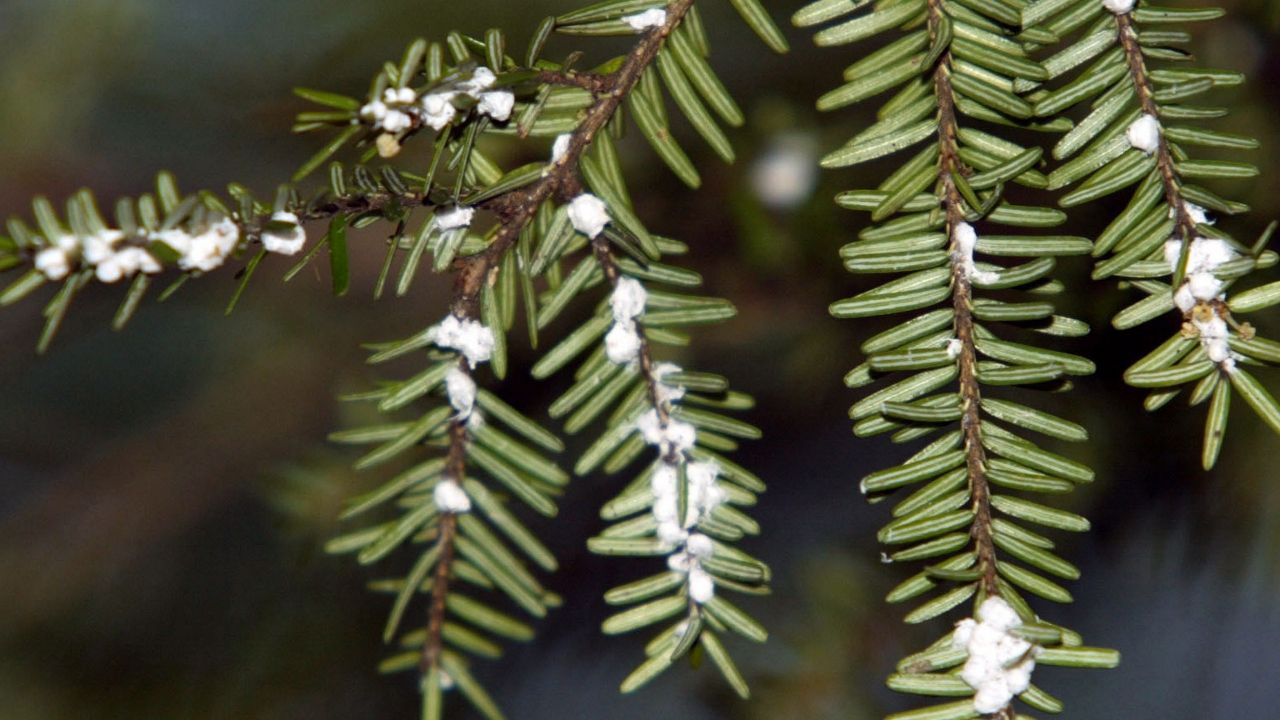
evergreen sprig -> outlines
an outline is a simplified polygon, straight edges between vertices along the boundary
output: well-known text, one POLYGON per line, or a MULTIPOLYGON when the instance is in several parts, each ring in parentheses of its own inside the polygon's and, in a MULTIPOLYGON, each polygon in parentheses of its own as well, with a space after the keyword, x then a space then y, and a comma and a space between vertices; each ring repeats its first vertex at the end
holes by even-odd
POLYGON ((899 465, 866 475, 860 488, 874 503, 904 488, 914 488, 892 511, 894 518, 879 532, 880 541, 898 548, 885 556, 887 562, 926 562, 925 569, 899 585, 887 597, 891 603, 923 600, 905 617, 910 624, 928 621, 972 600, 976 613, 922 652, 904 659, 887 684, 899 692, 966 699, 893 715, 896 720, 953 720, 982 716, 1013 718, 1013 696, 1040 711, 1057 712, 1062 703, 1029 681, 1035 663, 1101 667, 1117 663, 1115 651, 1084 647, 1079 634, 1041 618, 1024 599, 1024 592, 1052 602, 1069 602, 1072 596, 1053 578, 1076 579, 1079 570, 1054 552, 1055 542, 1027 524, 1077 533, 1090 527, 1086 518, 1040 503, 1038 496, 1064 493, 1093 479, 1093 470, 1039 446, 1021 432, 1078 442, 1088 438, 1083 426, 1000 395, 1013 388, 1066 390, 1071 377, 1093 373, 1094 363, 1079 356, 1002 338, 996 332, 1071 338, 1089 331, 1083 323, 1056 314, 1048 300, 1063 285, 1049 278, 1057 256, 1087 254, 1092 244, 1085 238, 1026 234, 1025 230, 1055 227, 1066 218, 1060 210, 1011 203, 1005 191, 1047 188, 1040 148, 1024 147, 1004 137, 1007 128, 1052 131, 1071 127, 1067 119, 1036 120, 1033 91, 1049 74, 1026 47, 1053 39, 1044 32, 1022 30, 1016 4, 946 0, 889 0, 872 4, 822 0, 797 12, 793 22, 804 27, 837 21, 816 33, 819 46, 839 46, 897 31, 897 37, 845 69, 845 84, 820 98, 819 108, 833 110, 892 91, 873 124, 822 160, 827 168, 846 168, 914 148, 914 153, 874 189, 843 192, 836 200, 844 208, 869 211, 873 223, 840 252, 851 273, 897 273, 902 276, 830 306, 835 317, 856 318, 912 313, 911 318, 865 341, 867 360, 845 376, 850 388, 882 385, 850 408, 856 436, 888 434, 899 444, 934 438, 899 465), (978 256, 1018 260, 1012 266, 979 261, 978 256), (987 233, 992 225, 1019 229, 1011 234, 987 233))
POLYGON ((1204 469, 1212 468, 1223 444, 1233 389, 1272 428, 1280 433, 1280 405, 1247 368, 1280 363, 1280 344, 1257 336, 1254 326, 1235 318, 1280 303, 1280 282, 1228 294, 1237 282, 1257 270, 1274 266, 1280 257, 1266 247, 1276 224, 1251 243, 1239 242, 1214 223, 1208 213, 1235 215, 1249 210, 1245 204, 1227 199, 1196 183, 1206 180, 1253 177, 1258 169, 1248 162, 1194 159, 1193 150, 1250 150, 1258 147, 1257 139, 1202 127, 1206 121, 1226 116, 1228 109, 1194 104, 1207 91, 1244 82, 1242 73, 1196 67, 1192 53, 1182 47, 1192 39, 1189 33, 1167 27, 1219 18, 1224 12, 1216 8, 1170 8, 1123 0, 1040 0, 1025 7, 1023 22, 1053 36, 1072 39, 1043 62, 1052 79, 1062 78, 1061 85, 1044 93, 1033 106, 1037 118, 1062 118, 1068 110, 1085 105, 1088 113, 1053 147, 1053 157, 1064 162, 1048 176, 1050 189, 1074 188, 1059 200, 1061 207, 1074 207, 1132 188, 1131 201, 1100 234, 1094 246, 1094 279, 1119 278, 1122 285, 1141 291, 1145 297, 1120 311, 1112 321, 1117 329, 1132 328, 1176 312, 1180 318, 1178 333, 1125 371, 1127 383, 1150 390, 1144 406, 1153 411, 1173 400, 1190 384, 1189 404, 1209 403, 1202 456, 1204 469))
MULTIPOLYGON (((234 184, 227 200, 209 191, 184 197, 168 174, 160 174, 156 194, 118 202, 114 227, 104 220, 87 190, 71 200, 64 220, 44 198, 34 202, 37 229, 15 218, 0 246, 0 270, 27 270, 0 298, 9 305, 48 283, 62 283, 48 307, 40 349, 46 348, 75 294, 92 281, 133 283, 117 317, 117 328, 130 318, 154 277, 173 268, 181 272, 162 300, 188 279, 212 272, 230 260, 245 261, 231 310, 266 254, 300 255, 287 280, 327 250, 335 294, 350 288, 347 230, 379 225, 389 228, 386 253, 373 293, 404 295, 427 268, 454 277, 448 312, 441 321, 402 340, 371 346, 370 364, 421 360, 417 372, 345 399, 372 405, 387 420, 333 434, 333 442, 371 446, 356 469, 396 468, 380 487, 352 501, 344 518, 379 516, 372 524, 337 538, 327 548, 371 565, 400 550, 418 557, 405 576, 373 583, 374 590, 395 594, 383 638, 402 650, 383 663, 382 670, 419 669, 425 719, 442 717, 445 691, 455 687, 487 718, 503 715, 470 670, 471 659, 500 656, 499 640, 529 640, 534 632, 515 612, 539 619, 560 602, 534 572, 555 570, 555 558, 518 516, 512 500, 550 518, 569 478, 547 455, 563 449, 558 437, 481 385, 485 363, 499 380, 508 373, 507 339, 522 305, 531 343, 578 296, 605 282, 614 289, 605 313, 590 318, 544 355, 533 371, 543 377, 581 354, 613 325, 606 343, 579 367, 576 383, 551 409, 571 433, 603 424, 603 436, 578 463, 578 472, 623 470, 651 442, 661 456, 604 511, 610 519, 645 513, 613 526, 590 544, 605 554, 632 554, 643 543, 671 557, 658 589, 651 580, 611 591, 609 603, 662 599, 625 611, 604 624, 606 633, 619 632, 680 614, 684 619, 649 644, 649 659, 622 684, 629 692, 686 653, 708 654, 740 695, 749 691, 719 637, 729 630, 762 641, 765 630, 722 596, 721 591, 765 592, 769 569, 730 543, 760 530, 738 507, 754 504, 761 480, 719 455, 759 431, 720 412, 750 408, 750 397, 728 391, 726 379, 655 361, 651 347, 689 343, 684 327, 730 319, 732 304, 641 285, 697 286, 697 273, 661 263, 663 254, 684 252, 684 244, 651 233, 634 211, 613 141, 634 126, 679 179, 696 188, 700 172, 672 135, 667 95, 691 127, 727 162, 735 157, 721 125, 740 126, 744 116, 708 63, 710 42, 693 0, 608 0, 543 21, 521 59, 509 54, 505 33, 492 29, 479 38, 451 32, 443 42, 416 41, 374 75, 365 98, 302 88, 295 93, 317 107, 298 114, 295 132, 328 134, 322 146, 292 177, 299 184, 327 165, 329 183, 307 198, 287 184, 268 205, 234 184), (579 69, 580 51, 556 62, 543 56, 551 34, 636 37, 631 50, 588 70, 579 69), (490 137, 528 142, 541 154, 552 137, 550 160, 504 169, 481 149, 490 137), (425 623, 419 629, 401 630, 416 597, 425 596, 425 623), (675 480, 660 493, 649 491, 657 468, 669 468, 675 480), (327 221, 324 236, 309 243, 304 224, 327 221), (405 151, 425 141, 430 152, 405 151), (680 521, 667 517, 672 498, 680 521)), ((787 43, 757 0, 730 0, 747 23, 776 51, 787 43)))

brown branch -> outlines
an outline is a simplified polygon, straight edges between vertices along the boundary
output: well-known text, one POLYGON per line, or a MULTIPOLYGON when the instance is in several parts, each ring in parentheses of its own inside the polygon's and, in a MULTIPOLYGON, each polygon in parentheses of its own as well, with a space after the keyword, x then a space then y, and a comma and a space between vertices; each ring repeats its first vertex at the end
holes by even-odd
MULTIPOLYGON (((442 632, 454 554, 457 529, 457 514, 447 511, 441 517, 437 545, 440 549, 431 589, 426 637, 424 641, 420 665, 421 670, 424 674, 438 665, 443 646, 442 632)), ((461 417, 451 421, 449 429, 450 444, 443 477, 462 483, 465 479, 468 436, 466 420, 461 417)), ((470 368, 466 360, 460 360, 459 367, 470 375, 470 368)))
POLYGON ((534 79, 540 83, 579 88, 597 95, 603 94, 609 90, 612 76, 588 72, 542 70, 537 73, 534 79))
MULTIPOLYGON (((958 128, 954 91, 950 81, 951 60, 949 51, 942 54, 934 71, 933 83, 938 104, 938 117, 940 154, 938 178, 946 214, 946 231, 951 243, 953 322, 960 349, 957 359, 962 412, 961 423, 966 453, 966 463, 974 517, 970 532, 974 542, 982 590, 989 596, 998 595, 996 556, 993 535, 989 485, 986 475, 986 459, 981 436, 981 397, 978 379, 972 303, 972 285, 955 238, 955 229, 964 219, 964 203, 953 176, 964 174, 965 168, 959 156, 957 137, 958 128)), ((929 0, 929 28, 931 36, 935 36, 943 15, 942 0, 929 0)))
MULTIPOLYGON (((548 200, 565 201, 582 191, 577 169, 580 159, 599 131, 605 127, 656 57, 666 39, 692 7, 694 0, 675 0, 667 7, 667 20, 663 25, 646 32, 617 71, 609 75, 563 74, 556 79, 576 78, 590 85, 597 98, 573 133, 563 156, 549 166, 545 175, 530 185, 514 190, 485 203, 484 208, 498 216, 500 225, 489 245, 482 252, 454 261, 456 273, 451 312, 460 318, 479 319, 481 294, 486 286, 495 280, 501 261, 533 219, 539 207, 548 200)), ((442 516, 439 540, 441 551, 433 582, 426 639, 424 643, 421 666, 424 673, 438 663, 442 647, 441 635, 455 542, 457 522, 456 514, 446 513, 442 516)), ((450 444, 445 476, 460 482, 465 478, 468 435, 465 419, 455 419, 450 426, 450 444)), ((642 367, 647 377, 652 378, 647 342, 642 353, 642 367)), ((656 398, 656 386, 650 385, 651 398, 656 398)), ((617 268, 614 264, 611 282, 616 282, 617 268)), ((470 369, 464 361, 459 366, 470 374, 470 369)))
MULTIPOLYGON (((1124 51, 1130 75, 1142 112, 1158 119, 1161 111, 1154 99, 1152 86, 1131 16, 1127 14, 1116 14, 1118 38, 1124 51)), ((1175 220, 1175 233, 1181 236, 1184 244, 1190 242, 1195 237, 1196 223, 1191 217, 1183 198, 1173 158, 1163 131, 1158 134, 1158 145, 1155 151, 1156 164, 1161 176, 1166 202, 1173 209, 1175 220)))

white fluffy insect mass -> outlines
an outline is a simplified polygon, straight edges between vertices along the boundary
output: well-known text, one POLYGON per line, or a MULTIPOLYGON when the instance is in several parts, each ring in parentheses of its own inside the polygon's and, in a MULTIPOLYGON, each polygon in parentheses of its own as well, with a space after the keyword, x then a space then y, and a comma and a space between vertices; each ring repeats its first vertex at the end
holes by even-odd
POLYGON ((656 27, 660 27, 666 23, 667 19, 667 14, 665 9, 659 8, 654 8, 629 16, 623 17, 622 21, 638 32, 656 27))
POLYGON ((1028 689, 1039 648, 1010 631, 1022 626, 1022 622, 1013 608, 1003 598, 993 596, 986 599, 978 609, 978 621, 971 618, 957 622, 952 641, 955 647, 966 650, 968 657, 959 675, 974 691, 974 710, 985 715, 998 712, 1008 705, 1014 697, 1028 689))
MULTIPOLYGON (((228 218, 222 218, 192 231, 179 227, 156 231, 140 231, 131 237, 121 230, 108 228, 90 235, 64 234, 52 239, 36 240, 43 245, 35 254, 34 267, 50 281, 61 281, 79 267, 91 267, 97 280, 104 283, 113 283, 130 278, 139 273, 156 274, 163 270, 163 265, 153 252, 155 244, 160 243, 177 257, 177 265, 181 270, 207 272, 221 266, 241 244, 240 225, 228 218)), ((291 228, 274 231, 264 230, 262 236, 264 246, 268 251, 289 254, 294 254, 305 240, 305 233, 292 213, 276 213, 271 221, 292 223, 291 228)))
POLYGON ((967 222, 959 222, 952 231, 953 247, 965 277, 971 281, 984 284, 996 282, 999 276, 997 272, 979 269, 974 259, 974 253, 978 238, 975 229, 967 222))
POLYGON ((1151 154, 1158 148, 1161 130, 1159 122, 1155 116, 1148 114, 1144 114, 1130 124, 1126 131, 1126 138, 1131 146, 1147 154, 1151 154))
POLYGON ((599 235, 610 221, 606 205, 600 198, 588 193, 583 193, 574 198, 568 205, 568 216, 575 230, 593 239, 599 235))
MULTIPOLYGON (((1236 358, 1229 348, 1229 329, 1226 322, 1212 304, 1216 302, 1225 302, 1225 282, 1217 277, 1216 272, 1219 267, 1238 258, 1240 254, 1224 239, 1196 237, 1187 248, 1185 279, 1174 295, 1174 304, 1185 314, 1190 315, 1190 324, 1199 336, 1201 344, 1210 360, 1229 372, 1235 368, 1236 358)), ((1183 241, 1176 237, 1165 242, 1164 257, 1172 272, 1176 272, 1182 259, 1183 241)), ((1191 205, 1187 210, 1196 220, 1196 214, 1203 218, 1203 209, 1191 205)))
POLYGON ((360 118, 387 134, 396 135, 412 128, 417 124, 439 131, 453 121, 459 112, 454 100, 463 97, 475 102, 475 111, 498 122, 504 122, 510 119, 515 103, 514 93, 506 89, 491 90, 497 78, 492 70, 482 66, 477 68, 468 79, 432 91, 421 96, 412 88, 386 88, 381 97, 362 106, 359 112, 360 118))
POLYGON ((440 512, 457 514, 470 512, 472 506, 470 498, 457 482, 452 479, 445 479, 438 482, 433 491, 433 501, 440 512))
POLYGON ((287 255, 293 255, 300 251, 306 240, 306 234, 295 214, 290 212, 282 211, 273 214, 270 219, 270 223, 278 225, 284 225, 288 227, 266 227, 261 234, 261 240, 265 249, 270 252, 287 255))
POLYGON ((435 219, 438 229, 445 231, 467 228, 471 225, 475 212, 474 208, 461 205, 454 205, 446 209, 436 211, 435 219))
POLYGON ((490 360, 495 346, 495 339, 491 330, 483 324, 475 320, 459 318, 457 315, 451 314, 428 332, 428 338, 440 347, 455 350, 465 358, 471 367, 490 360))
POLYGON ((620 365, 633 365, 637 360, 643 343, 635 320, 644 313, 647 297, 647 293, 640 281, 627 277, 622 277, 618 281, 611 296, 610 303, 614 322, 605 338, 606 355, 611 362, 620 365))
POLYGON ((1121 15, 1130 13, 1136 5, 1136 0, 1102 0, 1103 6, 1109 11, 1117 15, 1121 15))

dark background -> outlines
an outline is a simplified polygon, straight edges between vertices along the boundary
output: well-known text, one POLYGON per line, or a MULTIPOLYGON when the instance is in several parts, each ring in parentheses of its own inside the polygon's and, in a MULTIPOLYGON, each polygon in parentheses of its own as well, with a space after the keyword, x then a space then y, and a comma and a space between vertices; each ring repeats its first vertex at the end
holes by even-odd
MULTIPOLYGON (((95 288, 82 295, 49 355, 36 358, 39 299, 0 314, 0 719, 78 718, 415 718, 418 697, 411 677, 375 674, 387 597, 365 593, 363 583, 408 567, 402 556, 369 570, 321 553, 343 499, 377 482, 344 469, 350 458, 324 446, 324 434, 353 420, 334 394, 363 389, 374 379, 359 343, 406 336, 441 316, 446 282, 425 280, 403 301, 369 299, 382 244, 355 240, 356 278, 352 296, 336 301, 318 272, 279 283, 286 261, 269 262, 230 320, 221 311, 235 284, 230 267, 188 287, 163 306, 149 301, 124 333, 108 330, 121 287, 95 288)), ((760 400, 750 417, 767 435, 735 456, 772 484, 757 511, 766 535, 747 544, 775 568, 774 596, 745 604, 772 629, 768 646, 732 645, 756 695, 751 704, 735 701, 710 669, 670 673, 634 697, 617 698, 615 686, 641 656, 641 636, 607 640, 599 632, 603 589, 646 572, 644 562, 591 557, 582 542, 600 529, 595 509, 618 488, 618 478, 576 479, 556 521, 530 521, 560 556, 564 569, 549 581, 567 602, 539 626, 538 640, 479 670, 503 706, 516 718, 874 718, 914 703, 882 688, 895 659, 935 638, 944 626, 907 628, 880 598, 909 570, 879 565, 874 533, 887 514, 860 501, 856 480, 905 453, 885 442, 852 439, 844 412, 854 397, 839 380, 857 360, 857 344, 882 324, 833 321, 825 307, 870 282, 844 274, 834 252, 867 218, 833 208, 835 191, 877 183, 886 167, 823 175, 809 197, 787 209, 765 207, 751 181, 753 165, 774 156, 804 165, 866 124, 870 107, 819 117, 812 102, 865 47, 819 50, 799 31, 786 58, 770 55, 722 1, 705 7, 717 66, 748 113, 748 128, 732 132, 740 163, 726 168, 693 139, 685 143, 704 172, 704 190, 689 193, 638 143, 627 144, 630 183, 650 228, 689 241, 709 291, 735 300, 739 319, 703 333, 681 364, 720 371, 760 400)), ((57 200, 86 185, 104 201, 148 190, 156 169, 173 169, 188 190, 240 181, 265 194, 311 152, 318 138, 289 136, 295 84, 359 94, 379 62, 396 57, 411 38, 501 25, 519 52, 540 16, 571 8, 568 2, 272 0, 0 0, 0 215, 29 214, 29 197, 42 192, 57 200)), ((1142 394, 1119 383, 1122 369, 1174 330, 1169 322, 1118 334, 1106 322, 1129 296, 1087 280, 1087 260, 1061 264, 1065 308, 1097 328, 1090 337, 1059 346, 1099 360, 1099 373, 1045 404, 1089 426, 1094 442, 1065 451, 1099 470, 1098 481, 1064 502, 1094 520, 1094 532, 1063 540, 1064 554, 1083 568, 1074 605, 1039 610, 1124 654, 1123 666, 1110 673, 1041 669, 1036 682, 1068 702, 1065 718, 1271 717, 1280 698, 1280 603, 1276 603, 1280 505, 1275 438, 1238 402, 1223 460, 1211 475, 1198 469, 1202 411, 1177 401, 1155 416, 1141 411, 1142 394)), ((1268 3, 1232 3, 1227 19, 1197 27, 1196 51, 1206 65, 1246 71, 1251 83, 1213 98, 1236 109, 1220 127, 1261 137, 1262 180, 1219 187, 1254 205, 1255 212, 1224 226, 1245 239, 1279 216, 1275 14, 1268 3)), ((531 354, 518 342, 505 395, 526 409, 544 408, 564 384, 526 381, 531 354)), ((1088 235, 1116 211, 1115 201, 1078 212, 1072 231, 1088 235)), ((560 39, 557 52, 584 46, 604 58, 611 41, 560 39)), ((783 22, 800 2, 770 2, 783 22)))

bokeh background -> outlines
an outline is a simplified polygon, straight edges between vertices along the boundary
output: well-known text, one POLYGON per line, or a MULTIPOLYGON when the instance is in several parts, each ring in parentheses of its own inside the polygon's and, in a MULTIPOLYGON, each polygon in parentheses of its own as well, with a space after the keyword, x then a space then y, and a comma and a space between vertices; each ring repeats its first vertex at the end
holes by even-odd
MULTIPOLYGON (((324 445, 325 433, 351 419, 333 397, 373 381, 359 343, 405 336, 440 316, 446 283, 421 282, 408 299, 373 302, 369 296, 382 244, 356 241, 353 295, 336 301, 318 272, 279 282, 285 263, 268 263, 231 319, 222 310, 236 283, 228 270, 192 284, 164 305, 149 302, 122 334, 107 329, 120 287, 85 292, 47 357, 33 355, 40 313, 33 299, 0 315, 0 719, 81 718, 415 718, 418 699, 411 677, 376 675, 380 629, 389 601, 362 588, 391 568, 362 569, 319 548, 342 529, 334 520, 343 499, 377 481, 345 470, 349 458, 324 445)), ((843 273, 835 251, 866 218, 834 209, 832 194, 882 175, 810 174, 807 164, 869 121, 865 109, 819 117, 812 103, 863 50, 819 51, 797 31, 788 57, 771 56, 723 2, 707 2, 715 63, 749 114, 748 128, 732 133, 741 161, 729 168, 689 141, 707 180, 698 194, 681 187, 640 142, 628 144, 630 182, 651 228, 688 240, 710 290, 739 304, 738 320, 705 333, 680 363, 723 372, 759 399, 750 417, 766 434, 737 457, 772 484, 757 513, 767 534, 748 545, 775 568, 775 594, 747 604, 773 631, 766 647, 734 646, 756 694, 751 704, 732 700, 712 669, 670 673, 634 697, 617 698, 615 685, 641 657, 642 637, 602 638, 603 589, 644 572, 643 562, 589 556, 582 541, 600 528, 595 510, 619 481, 597 476, 575 480, 558 519, 533 523, 563 561, 551 584, 567 602, 540 625, 538 638, 480 673, 516 718, 877 718, 908 703, 882 687, 895 659, 935 638, 941 627, 908 628, 880 599, 905 570, 879 565, 874 533, 885 511, 863 505, 855 487, 860 476, 903 456, 886 441, 855 441, 844 413, 853 398, 839 380, 878 323, 835 322, 825 308, 868 282, 843 273)), ((520 49, 540 18, 575 5, 561 0, 383 0, 371 4, 330 0, 0 0, 0 215, 26 214, 33 193, 60 199, 86 185, 105 200, 146 191, 157 168, 173 169, 188 189, 242 182, 266 194, 315 148, 316 138, 289 136, 295 84, 359 94, 376 66, 414 38, 500 25, 520 49)), ((1275 438, 1238 407, 1218 470, 1199 471, 1200 409, 1143 413, 1140 393, 1119 383, 1119 373, 1172 328, 1114 333, 1106 319, 1128 300, 1122 291, 1088 283, 1086 261, 1067 261, 1059 272, 1070 288, 1062 303, 1097 329, 1067 348, 1099 360, 1100 372, 1047 405, 1087 424, 1095 441, 1067 451, 1099 469, 1098 481, 1065 502, 1094 520, 1094 532, 1064 540, 1065 554, 1083 568, 1074 604, 1045 613, 1124 653, 1123 667, 1111 672, 1040 670, 1037 682, 1067 701, 1066 718, 1162 718, 1274 717, 1280 701, 1280 482, 1275 438)), ((1227 187, 1256 211, 1226 224, 1239 238, 1254 235, 1280 212, 1280 142, 1275 141, 1280 63, 1275 2, 1228 2, 1229 18, 1197 28, 1196 52, 1207 65, 1246 71, 1252 82, 1216 98, 1236 109, 1222 127, 1261 137, 1262 180, 1227 187)), ((544 408, 563 382, 535 384, 516 372, 504 391, 526 408, 544 408)), ((1097 230, 1115 205, 1084 213, 1079 235, 1097 230)), ((586 45, 605 57, 609 42, 558 40, 559 52, 586 45)), ((768 2, 783 20, 802 3, 768 2)), ((530 352, 518 346, 513 367, 529 367, 530 352)))

